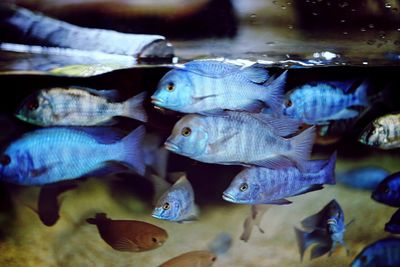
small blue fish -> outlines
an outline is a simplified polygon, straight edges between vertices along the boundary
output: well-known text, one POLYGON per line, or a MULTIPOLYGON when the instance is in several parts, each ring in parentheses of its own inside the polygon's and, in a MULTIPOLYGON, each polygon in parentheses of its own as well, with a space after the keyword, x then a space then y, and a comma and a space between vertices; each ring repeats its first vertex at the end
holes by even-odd
POLYGON ((194 201, 194 194, 193 189, 190 183, 186 177, 186 175, 184 175, 178 179, 172 187, 161 196, 156 205, 153 211, 152 216, 156 218, 166 220, 179 222, 196 220, 198 216, 198 209, 194 201))
POLYGON ((353 188, 369 190, 374 190, 380 182, 386 178, 390 173, 386 170, 380 167, 366 166, 348 170, 348 171, 337 173, 336 178, 337 182, 353 188))
POLYGON ((258 112, 267 105, 277 112, 280 111, 283 100, 283 92, 286 80, 287 71, 272 82, 266 81, 271 77, 265 68, 251 66, 245 67, 229 63, 212 60, 198 60, 186 63, 183 68, 174 69, 168 72, 160 81, 156 91, 151 98, 153 103, 158 107, 165 108, 185 113, 212 114, 219 114, 225 110, 238 110, 252 112, 258 112))
POLYGON ((365 247, 357 256, 353 261, 350 266, 353 267, 396 267, 400 266, 400 238, 386 238, 377 241, 365 247))
POLYGON ((142 125, 122 139, 117 136, 115 130, 98 128, 46 128, 37 130, 26 134, 9 145, 2 154, 0 158, 0 174, 1 180, 12 183, 23 185, 41 185, 92 175, 102 175, 121 170, 124 165, 132 168, 137 172, 142 175, 144 174, 144 166, 141 148, 141 141, 145 133, 145 129, 142 125))
POLYGON ((22 120, 40 126, 91 126, 109 124, 113 122, 113 117, 118 116, 123 116, 146 122, 147 118, 146 112, 142 106, 146 94, 143 92, 123 102, 116 102, 118 92, 114 90, 105 90, 101 91, 88 88, 51 88, 41 90, 26 99, 16 113, 17 117, 22 120))
POLYGON ((297 239, 300 252, 301 260, 302 260, 306 249, 313 244, 318 243, 311 251, 311 259, 319 257, 327 253, 331 254, 335 249, 338 243, 342 244, 346 249, 348 255, 349 251, 344 241, 344 234, 346 228, 352 221, 345 226, 344 220, 344 212, 334 198, 320 212, 308 217, 301 222, 302 226, 307 230, 312 232, 305 232, 296 228, 295 229, 297 239))
POLYGON ((390 232, 396 234, 400 234, 400 209, 398 209, 392 216, 389 222, 385 224, 385 231, 390 232))
POLYGON ((314 84, 306 84, 289 92, 284 103, 283 114, 289 117, 300 120, 308 124, 324 124, 328 121, 352 118, 358 116, 359 112, 348 108, 352 106, 368 106, 367 89, 368 87, 367 82, 362 83, 356 90, 354 93, 347 93, 346 95, 344 88, 340 88, 333 84, 326 82, 319 82, 314 84))
POLYGON ((372 198, 376 201, 390 206, 396 207, 400 207, 400 172, 397 172, 385 178, 376 188, 372 194, 372 198))
POLYGON ((298 131, 299 123, 287 118, 275 118, 265 114, 251 114, 243 112, 226 112, 226 116, 216 116, 186 115, 176 123, 171 134, 165 143, 165 147, 172 152, 203 162, 230 165, 261 166, 269 168, 281 168, 296 165, 299 169, 303 169, 310 155, 314 138, 314 127, 309 128, 297 135, 289 138, 285 137, 298 131))
POLYGON ((232 237, 231 235, 225 232, 220 232, 208 245, 208 250, 219 256, 225 254, 231 247, 233 242, 232 237))
POLYGON ((223 193, 223 199, 230 202, 245 204, 288 204, 292 203, 284 198, 288 197, 295 196, 313 191, 322 189, 324 184, 335 184, 334 172, 336 159, 336 153, 334 153, 328 161, 320 160, 308 161, 306 165, 306 171, 302 172, 295 167, 291 167, 278 169, 271 169, 259 167, 248 168, 239 173, 233 180, 230 185, 223 193))

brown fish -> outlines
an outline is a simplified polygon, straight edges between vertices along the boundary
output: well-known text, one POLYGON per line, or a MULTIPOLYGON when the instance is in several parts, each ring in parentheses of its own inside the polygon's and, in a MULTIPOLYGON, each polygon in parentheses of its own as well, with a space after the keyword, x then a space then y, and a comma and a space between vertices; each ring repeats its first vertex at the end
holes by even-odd
POLYGON ((250 239, 251 233, 254 226, 257 226, 260 232, 264 234, 264 230, 260 227, 261 220, 263 216, 267 210, 269 206, 265 205, 252 205, 251 208, 251 212, 245 220, 243 226, 243 232, 240 238, 242 240, 246 242, 250 239))
POLYGON ((145 222, 132 220, 114 220, 107 218, 105 213, 97 213, 95 217, 85 220, 90 224, 96 225, 103 240, 115 250, 133 252, 138 252, 145 251, 157 248, 164 244, 168 236, 167 232, 163 229, 151 224, 145 222))
POLYGON ((193 251, 185 253, 173 258, 162 264, 158 267, 211 267, 217 259, 216 255, 213 253, 209 251, 205 250, 201 250, 197 251, 193 251))

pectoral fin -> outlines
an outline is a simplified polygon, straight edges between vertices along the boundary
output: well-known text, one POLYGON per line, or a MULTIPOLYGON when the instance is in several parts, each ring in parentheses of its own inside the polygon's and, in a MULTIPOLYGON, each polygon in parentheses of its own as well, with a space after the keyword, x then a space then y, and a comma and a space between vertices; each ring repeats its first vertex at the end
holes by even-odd
POLYGON ((134 242, 129 239, 125 237, 122 238, 117 240, 112 246, 115 249, 121 251, 139 251, 140 249, 134 242))
POLYGON ((238 131, 234 131, 234 132, 229 133, 218 139, 214 142, 209 144, 208 146, 212 153, 216 153, 224 144, 225 143, 229 140, 234 137, 239 133, 238 131))

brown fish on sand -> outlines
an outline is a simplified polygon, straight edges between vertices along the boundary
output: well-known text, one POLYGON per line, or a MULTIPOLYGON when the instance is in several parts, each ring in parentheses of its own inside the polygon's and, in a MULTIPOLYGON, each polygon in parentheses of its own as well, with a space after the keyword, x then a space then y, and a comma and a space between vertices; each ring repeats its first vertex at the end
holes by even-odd
POLYGON ((250 239, 251 233, 254 226, 257 226, 260 232, 264 234, 264 230, 260 227, 261 220, 263 216, 267 210, 269 206, 265 205, 252 205, 251 208, 251 212, 245 220, 243 226, 243 232, 240 238, 242 240, 246 242, 250 239))
POLYGON ((216 255, 213 253, 209 251, 205 250, 201 250, 197 251, 193 251, 185 253, 173 258, 162 264, 158 266, 160 267, 211 267, 217 259, 216 255))
POLYGON ((145 222, 133 220, 114 220, 107 218, 105 213, 97 213, 95 217, 85 220, 90 224, 96 225, 103 240, 115 250, 131 252, 140 252, 158 248, 167 240, 168 236, 167 232, 163 229, 151 224, 145 222))

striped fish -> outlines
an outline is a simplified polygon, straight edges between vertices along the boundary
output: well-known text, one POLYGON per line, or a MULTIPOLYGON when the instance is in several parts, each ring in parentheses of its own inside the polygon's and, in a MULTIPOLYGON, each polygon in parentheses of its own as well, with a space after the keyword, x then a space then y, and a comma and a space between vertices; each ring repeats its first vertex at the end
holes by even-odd
POLYGON ((353 267, 391 267, 400 266, 400 238, 386 238, 377 241, 371 244, 366 247, 359 253, 350 266, 353 267))
POLYGON ((380 117, 376 119, 367 126, 362 133, 359 139, 360 142, 367 145, 383 149, 391 149, 400 147, 400 113, 395 114, 390 114, 380 117))
POLYGON ((137 95, 123 102, 116 102, 117 92, 113 90, 106 90, 102 91, 85 88, 52 88, 41 90, 27 98, 18 110, 16 116, 22 120, 40 126, 90 126, 111 124, 114 116, 123 116, 146 122, 147 116, 145 111, 142 106, 145 96, 144 92, 137 95))
POLYGON ((368 104, 367 92, 368 86, 367 82, 362 83, 355 91, 354 93, 345 93, 344 89, 337 87, 337 85, 327 82, 314 83, 306 84, 293 90, 287 94, 283 109, 283 114, 289 117, 300 120, 308 124, 324 124, 328 121, 346 119, 357 117, 359 113, 357 110, 349 109, 352 106, 367 106, 368 104))

